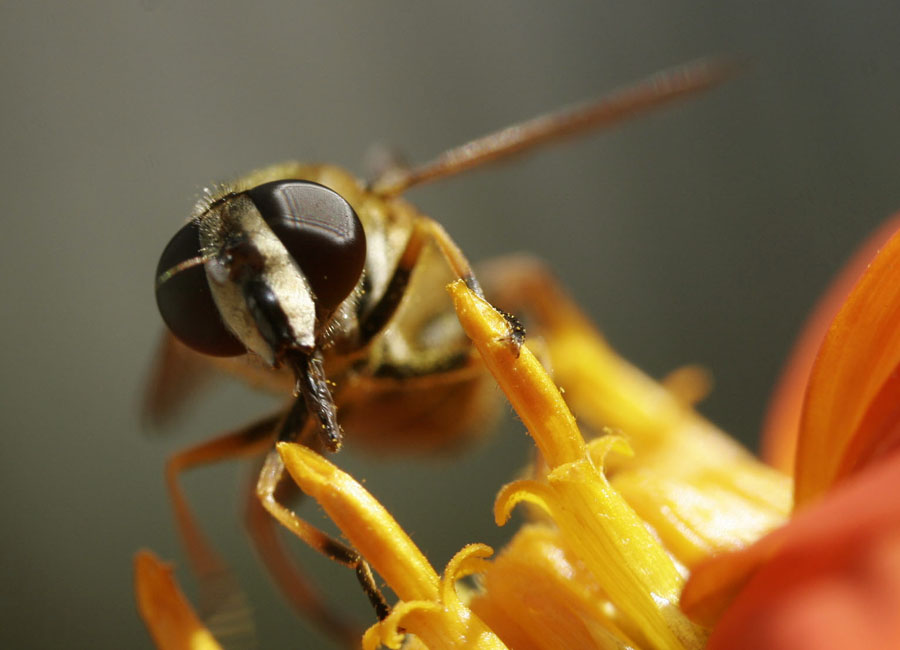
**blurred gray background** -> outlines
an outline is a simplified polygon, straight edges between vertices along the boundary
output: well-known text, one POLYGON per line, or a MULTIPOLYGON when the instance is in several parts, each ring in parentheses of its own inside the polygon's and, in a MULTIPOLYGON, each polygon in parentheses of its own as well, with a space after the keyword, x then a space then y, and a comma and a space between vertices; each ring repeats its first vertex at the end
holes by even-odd
MULTIPOLYGON (((143 546, 174 562, 190 595, 197 593, 176 538, 162 480, 163 459, 172 451, 264 413, 280 402, 224 380, 167 433, 143 431, 137 414, 142 385, 161 328, 151 286, 158 256, 204 184, 277 160, 334 161, 362 174, 362 156, 375 142, 396 145, 417 162, 478 135, 702 55, 734 55, 751 61, 743 76, 700 98, 533 156, 409 192, 409 197, 446 227, 473 260, 526 249, 546 259, 620 351, 657 377, 686 362, 702 362, 715 372, 716 388, 701 410, 752 447, 781 360, 818 293, 864 235, 900 205, 900 68, 899 11, 893 2, 407 3, 261 2, 250 5, 143 0, 130 2, 4 3, 0 7, 0 191, 4 217, 2 356, 2 593, 0 646, 20 648, 151 648, 133 605, 130 558, 143 546)), ((504 428, 465 455, 443 460, 383 461, 354 453, 352 441, 338 459, 391 508, 438 568, 467 541, 500 544, 508 532, 495 529, 490 513, 494 493, 527 459, 530 444, 511 417, 504 428)), ((197 471, 184 480, 195 510, 244 585, 254 607, 261 648, 329 646, 291 613, 263 574, 241 528, 238 504, 248 465, 235 463, 197 471)), ((338 606, 369 616, 351 573, 297 547, 338 606)))

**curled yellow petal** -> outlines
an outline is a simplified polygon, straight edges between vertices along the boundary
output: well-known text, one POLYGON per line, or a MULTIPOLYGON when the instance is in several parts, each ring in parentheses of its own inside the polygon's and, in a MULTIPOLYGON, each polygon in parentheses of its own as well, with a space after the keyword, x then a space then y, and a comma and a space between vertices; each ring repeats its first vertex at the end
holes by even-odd
POLYGON ((407 628, 411 630, 423 627, 432 618, 436 618, 439 624, 442 613, 441 607, 437 604, 429 601, 399 602, 386 618, 368 628, 364 634, 362 643, 364 650, 376 650, 382 646, 395 650, 403 645, 407 628))
POLYGON ((162 650, 221 650, 221 647, 206 627, 201 622, 180 590, 173 577, 171 568, 161 562, 150 551, 139 551, 136 555, 134 561, 136 596, 138 610, 157 646, 162 650))
POLYGON ((634 457, 634 452, 632 448, 622 436, 611 434, 607 434, 588 443, 588 453, 593 463, 601 468, 605 463, 608 455, 612 452, 616 452, 621 455, 628 457, 634 457))
POLYGON ((490 546, 476 543, 467 545, 453 556, 447 566, 441 584, 442 599, 446 606, 458 608, 465 607, 457 596, 455 584, 457 580, 470 575, 483 572, 489 564, 484 560, 494 554, 490 546))
POLYGON ((551 509, 549 503, 555 496, 551 488, 545 483, 533 480, 525 479, 512 482, 503 486, 495 499, 494 510, 495 523, 499 526, 503 526, 508 520, 516 505, 525 502, 538 506, 547 514, 551 514, 551 509))

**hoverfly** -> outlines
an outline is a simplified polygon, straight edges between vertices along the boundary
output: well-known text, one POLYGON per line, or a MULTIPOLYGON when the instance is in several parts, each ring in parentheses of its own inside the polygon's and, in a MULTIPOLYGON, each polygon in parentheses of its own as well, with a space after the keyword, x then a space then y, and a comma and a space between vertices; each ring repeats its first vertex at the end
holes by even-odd
MULTIPOLYGON (((590 104, 524 122, 452 149, 425 165, 413 169, 391 168, 367 185, 336 166, 287 163, 263 168, 209 191, 162 253, 156 272, 156 303, 169 330, 148 392, 147 409, 154 416, 171 410, 201 358, 275 389, 292 390, 293 400, 283 411, 173 456, 167 466, 167 477, 178 524, 196 572, 208 584, 228 573, 195 524, 177 482, 179 473, 193 466, 226 458, 266 453, 251 504, 251 530, 271 571, 293 603, 331 633, 348 640, 346 627, 329 613, 286 558, 273 532, 275 519, 323 554, 354 569, 379 618, 390 611, 366 563, 355 551, 301 520, 281 499, 286 471, 272 445, 277 440, 294 440, 335 453, 343 443, 345 428, 352 437, 376 437, 380 447, 433 448, 454 444, 475 428, 492 385, 455 317, 443 287, 460 278, 479 294, 483 292, 466 258, 441 225, 398 197, 404 190, 589 129, 605 125, 709 87, 727 76, 727 65, 705 61, 663 73, 590 104)), ((511 324, 510 345, 519 345, 523 334, 514 317, 504 314, 511 324)))

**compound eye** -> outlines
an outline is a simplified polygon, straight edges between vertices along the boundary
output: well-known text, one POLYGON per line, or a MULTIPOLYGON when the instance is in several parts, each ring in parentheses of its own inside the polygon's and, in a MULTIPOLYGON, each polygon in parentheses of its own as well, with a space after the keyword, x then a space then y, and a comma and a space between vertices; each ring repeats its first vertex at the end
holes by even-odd
POLYGON ((263 184, 246 192, 266 222, 296 262, 308 281, 315 295, 317 307, 321 312, 330 313, 353 291, 361 276, 366 256, 366 239, 360 220, 348 202, 337 193, 317 183, 294 180, 283 180, 263 184))
MULTIPOLYGON (((156 287, 156 300, 161 316, 172 333, 182 342, 198 352, 213 356, 235 356, 245 353, 246 349, 224 324, 215 303, 207 281, 204 264, 197 263, 173 274, 156 287)), ((156 279, 179 264, 200 256, 199 225, 193 220, 178 231, 166 247, 159 261, 156 272, 156 279)))

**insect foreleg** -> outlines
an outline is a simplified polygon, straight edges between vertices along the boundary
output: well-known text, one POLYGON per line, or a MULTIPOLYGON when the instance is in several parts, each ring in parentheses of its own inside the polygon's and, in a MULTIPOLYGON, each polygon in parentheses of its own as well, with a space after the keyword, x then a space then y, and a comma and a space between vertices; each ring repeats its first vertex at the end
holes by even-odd
MULTIPOLYGON (((363 632, 358 626, 330 608, 322 597, 320 592, 307 578, 292 558, 278 532, 281 528, 263 506, 256 492, 256 478, 248 485, 245 515, 246 526, 259 556, 267 568, 268 572, 283 594, 299 614, 347 647, 357 646, 363 632)), ((282 486, 289 485, 285 481, 282 486)))
POLYGON ((417 226, 425 231, 435 242, 457 278, 462 279, 471 290, 483 298, 484 294, 470 264, 462 251, 445 230, 441 224, 427 217, 422 217, 417 226))
POLYGON ((358 580, 374 609, 379 620, 383 620, 390 612, 390 608, 377 586, 368 563, 353 549, 332 538, 296 515, 293 511, 281 504, 276 498, 280 483, 286 478, 285 468, 277 451, 273 450, 267 455, 257 483, 256 493, 263 507, 284 526, 311 547, 329 558, 354 570, 358 580))

